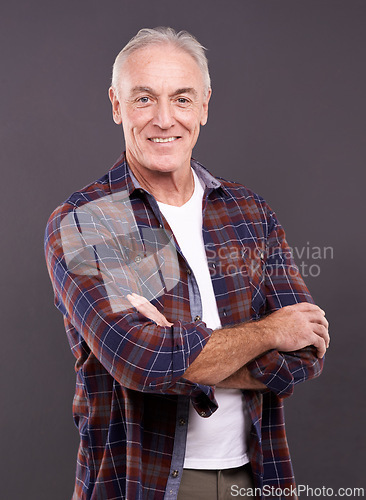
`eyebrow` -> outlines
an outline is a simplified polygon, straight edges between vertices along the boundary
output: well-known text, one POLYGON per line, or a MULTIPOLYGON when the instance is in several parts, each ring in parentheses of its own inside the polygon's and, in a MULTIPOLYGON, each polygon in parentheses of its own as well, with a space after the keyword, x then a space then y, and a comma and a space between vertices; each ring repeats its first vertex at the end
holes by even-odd
MULTIPOLYGON (((198 94, 196 90, 192 87, 184 87, 176 90, 169 96, 173 97, 180 94, 186 94, 186 93, 194 95, 196 97, 198 94)), ((152 88, 143 86, 136 86, 131 90, 131 94, 134 94, 140 92, 147 92, 153 95, 156 95, 156 93, 152 88)))
POLYGON ((187 94, 185 93, 191 94, 195 96, 197 96, 197 91, 192 87, 186 87, 178 89, 172 94, 173 96, 181 94, 187 94))

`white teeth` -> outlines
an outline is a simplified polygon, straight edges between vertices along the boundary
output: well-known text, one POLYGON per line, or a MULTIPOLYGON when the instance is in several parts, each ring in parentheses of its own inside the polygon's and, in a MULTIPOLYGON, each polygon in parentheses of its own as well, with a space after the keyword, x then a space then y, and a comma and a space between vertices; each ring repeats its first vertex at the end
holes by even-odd
POLYGON ((162 143, 171 142, 177 139, 177 137, 170 137, 168 138, 151 138, 150 140, 153 142, 158 143, 162 143))

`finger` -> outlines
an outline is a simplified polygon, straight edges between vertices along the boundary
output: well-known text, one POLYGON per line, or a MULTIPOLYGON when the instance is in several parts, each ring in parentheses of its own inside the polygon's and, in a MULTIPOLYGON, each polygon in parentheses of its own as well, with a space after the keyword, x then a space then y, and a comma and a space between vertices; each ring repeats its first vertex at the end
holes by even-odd
POLYGON ((149 314, 149 318, 160 326, 170 326, 173 324, 169 322, 168 321, 165 316, 156 309, 155 308, 154 314, 149 314))
POLYGON ((129 301, 134 303, 138 303, 139 299, 139 297, 142 298, 139 296, 138 296, 135 294, 127 294, 126 297, 129 301))
POLYGON ((159 310, 144 297, 134 293, 133 293, 126 296, 132 305, 136 308, 138 312, 157 324, 159 326, 172 326, 173 323, 170 323, 163 314, 159 312, 159 310))
POLYGON ((153 306, 151 304, 145 303, 135 303, 135 309, 136 307, 138 311, 146 316, 151 317, 149 318, 154 317, 158 314, 159 314, 158 310, 153 306))
POLYGON ((136 303, 141 304, 150 304, 150 302, 143 296, 139 295, 135 293, 133 293, 131 294, 136 303))
POLYGON ((312 312, 310 314, 310 311, 307 315, 308 318, 310 322, 315 323, 321 324, 322 325, 327 329, 329 328, 329 324, 325 316, 320 313, 312 312))
POLYGON ((146 300, 145 301, 143 297, 137 295, 135 296, 131 294, 129 294, 126 296, 130 303, 141 313, 146 315, 149 311, 153 312, 156 308, 153 306, 146 300), (148 307, 151 306, 151 308, 148 307))
POLYGON ((131 304, 133 305, 134 301, 135 303, 133 296, 131 294, 127 294, 126 297, 131 304))
POLYGON ((323 338, 317 335, 315 335, 313 342, 314 347, 317 349, 317 357, 319 358, 323 358, 326 352, 327 346, 326 348, 326 344, 323 338))
POLYGON ((143 297, 139 296, 135 296, 137 297, 132 297, 130 301, 133 306, 142 314, 151 319, 153 319, 159 312, 155 306, 151 304, 148 300, 143 297))
POLYGON ((313 329, 314 333, 323 339, 327 348, 329 347, 330 341, 330 337, 327 329, 322 326, 324 325, 317 324, 313 324, 313 329))
POLYGON ((135 299, 139 300, 139 299, 144 302, 148 302, 148 301, 145 297, 135 293, 136 292, 132 292, 132 294, 131 294, 135 299))
POLYGON ((155 322, 159 325, 158 326, 166 327, 170 327, 174 324, 170 322, 164 317, 166 316, 161 315, 162 317, 161 321, 157 322, 155 322))
POLYGON ((304 312, 311 311, 316 311, 320 312, 324 317, 325 313, 320 307, 315 304, 308 302, 299 302, 301 303, 294 304, 290 306, 285 306, 289 308, 290 308, 304 312))

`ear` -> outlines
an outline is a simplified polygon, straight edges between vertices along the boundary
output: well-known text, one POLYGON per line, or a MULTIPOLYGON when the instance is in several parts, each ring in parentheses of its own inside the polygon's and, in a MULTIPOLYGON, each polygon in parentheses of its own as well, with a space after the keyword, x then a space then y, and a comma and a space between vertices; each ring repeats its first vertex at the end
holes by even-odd
POLYGON ((212 94, 212 89, 210 88, 209 87, 207 95, 204 100, 202 110, 202 114, 200 122, 200 123, 203 127, 207 122, 208 118, 208 105, 210 98, 212 94))
POLYGON ((110 101, 111 101, 112 107, 113 119, 116 124, 120 125, 122 122, 122 118, 121 114, 120 105, 117 95, 113 87, 110 87, 108 92, 110 101))

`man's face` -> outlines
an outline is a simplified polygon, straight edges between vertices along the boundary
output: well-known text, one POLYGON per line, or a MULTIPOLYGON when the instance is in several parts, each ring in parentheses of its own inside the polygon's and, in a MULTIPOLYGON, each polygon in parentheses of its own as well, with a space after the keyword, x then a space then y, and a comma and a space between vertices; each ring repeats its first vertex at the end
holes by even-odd
POLYGON ((195 60, 188 54, 169 45, 153 45, 133 52, 123 65, 121 79, 116 94, 111 87, 109 95, 112 103, 114 121, 118 124, 122 123, 124 132, 127 158, 130 165, 141 171, 148 170, 163 172, 173 172, 189 167, 193 148, 199 135, 200 125, 204 125, 207 121, 210 92, 205 94, 202 74, 195 60))

